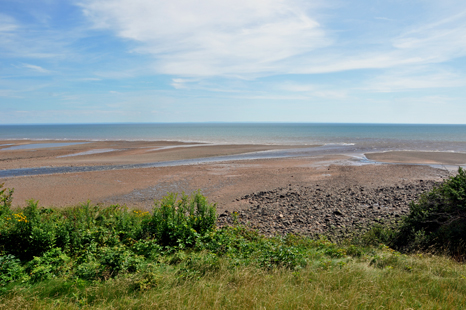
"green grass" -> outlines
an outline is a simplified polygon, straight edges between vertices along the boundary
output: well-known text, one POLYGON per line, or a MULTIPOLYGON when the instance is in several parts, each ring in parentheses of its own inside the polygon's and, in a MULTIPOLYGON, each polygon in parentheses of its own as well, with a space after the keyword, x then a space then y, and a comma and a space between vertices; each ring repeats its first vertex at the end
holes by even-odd
POLYGON ((332 243, 324 238, 314 239, 295 235, 264 237, 256 231, 240 226, 217 229, 215 207, 199 193, 179 198, 172 194, 156 203, 151 213, 134 210, 119 206, 102 207, 85 204, 71 208, 60 209, 41 208, 34 200, 24 209, 11 209, 11 192, 4 191, 2 195, 9 195, 1 206, 0 225, 0 309, 87 309, 138 309, 145 308, 168 309, 457 309, 466 309, 466 266, 445 256, 422 254, 402 254, 378 242, 390 236, 379 227, 360 239, 338 244, 332 243))
MULTIPOLYGON (((284 268, 266 269, 253 266, 236 265, 233 261, 227 258, 221 258, 214 269, 206 261, 198 266, 206 269, 205 274, 192 276, 185 270, 186 264, 176 265, 155 265, 147 271, 135 274, 125 274, 111 280, 95 282, 84 282, 68 279, 55 279, 28 286, 16 286, 3 295, 0 308, 11 309, 31 308, 36 309, 79 309, 93 308, 106 309, 139 309, 143 308, 174 309, 346 309, 464 309, 466 297, 466 268, 451 260, 441 257, 418 257, 413 255, 405 257, 394 266, 382 268, 370 264, 370 257, 358 259, 349 259, 345 265, 317 263, 298 270, 292 270, 284 268)), ((394 255, 381 249, 379 254, 394 255)), ((195 256, 199 259, 208 253, 195 256)))

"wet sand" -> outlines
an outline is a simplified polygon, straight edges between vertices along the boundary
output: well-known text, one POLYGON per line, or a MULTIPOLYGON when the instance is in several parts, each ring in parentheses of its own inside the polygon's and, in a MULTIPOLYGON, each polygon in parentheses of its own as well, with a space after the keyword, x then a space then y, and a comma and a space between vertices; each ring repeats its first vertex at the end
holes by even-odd
MULTIPOLYGON (((41 144, 48 145, 56 141, 14 141, 8 140, 0 141, 0 170, 34 167, 44 167, 91 166, 137 164, 210 157, 239 154, 262 151, 306 147, 311 146, 271 145, 223 145, 158 141, 98 141, 60 147, 53 147, 19 150, 7 150, 13 145, 4 145, 8 144, 22 145, 33 144, 41 144)), ((66 141, 70 142, 86 142, 84 141, 66 141)))
POLYGON ((393 151, 391 152, 375 153, 371 153, 365 154, 367 158, 371 160, 380 162, 397 163, 407 163, 426 164, 449 165, 466 165, 466 153, 435 152, 404 151, 393 151))
MULTIPOLYGON (((348 155, 332 155, 292 158, 247 160, 179 166, 84 172, 4 178, 0 180, 6 187, 15 188, 14 205, 24 206, 27 199, 35 199, 40 201, 40 205, 61 207, 75 205, 90 199, 92 203, 111 204, 126 204, 130 207, 147 210, 152 209, 153 199, 159 199, 168 192, 191 192, 199 189, 212 201, 218 203, 219 212, 226 210, 239 210, 250 205, 239 197, 255 192, 272 190, 290 185, 309 186, 319 184, 329 189, 335 189, 348 185, 358 185, 370 187, 417 182, 421 179, 439 181, 448 175, 448 171, 420 165, 405 165, 409 163, 418 163, 419 158, 432 159, 425 154, 389 154, 394 152, 377 154, 367 154, 368 159, 388 162, 392 156, 404 164, 359 165, 348 155)), ((0 151, 0 170, 30 167, 79 165, 83 166, 102 165, 129 164, 214 156, 278 149, 287 149, 293 146, 241 145, 195 145, 187 143, 132 141, 104 141, 54 148, 46 148, 31 150, 0 151), (109 149, 113 151, 76 156, 60 157, 84 152, 109 149)), ((451 165, 450 157, 440 155, 452 153, 437 153, 435 158, 451 165)), ((23 143, 37 143, 37 141, 0 141, 0 144, 23 143)), ((40 141, 47 144, 51 141, 40 141)))

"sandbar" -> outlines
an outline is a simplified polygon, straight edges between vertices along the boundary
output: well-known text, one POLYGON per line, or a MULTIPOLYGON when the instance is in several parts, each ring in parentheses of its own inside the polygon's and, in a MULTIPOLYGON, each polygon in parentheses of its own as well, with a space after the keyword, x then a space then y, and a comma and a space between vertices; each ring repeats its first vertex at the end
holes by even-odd
MULTIPOLYGON (((90 166, 117 165, 149 163, 220 156, 231 155, 262 151, 296 148, 309 146, 275 145, 200 144, 165 141, 87 141, 87 143, 45 148, 12 150, 0 147, 0 170, 36 167, 90 166), (105 153, 100 150, 107 150, 105 153)), ((19 145, 37 144, 37 141, 13 141, 7 140, 0 143, 19 145)), ((39 141, 48 145, 58 141, 39 141)), ((72 142, 86 142, 84 141, 68 141, 72 142)))

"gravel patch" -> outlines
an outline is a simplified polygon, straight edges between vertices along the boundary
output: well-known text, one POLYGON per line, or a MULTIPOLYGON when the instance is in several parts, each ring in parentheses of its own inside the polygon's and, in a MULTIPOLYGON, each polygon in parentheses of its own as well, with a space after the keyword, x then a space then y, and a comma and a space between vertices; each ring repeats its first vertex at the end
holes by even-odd
POLYGON ((400 221, 402 216, 408 213, 410 202, 419 198, 420 194, 433 188, 436 182, 420 180, 413 183, 369 188, 355 185, 333 188, 327 185, 321 186, 317 184, 311 187, 299 186, 292 186, 249 194, 235 200, 250 203, 248 208, 232 212, 226 211, 219 215, 218 226, 232 225, 236 222, 258 229, 261 233, 267 235, 286 234, 290 233, 304 235, 348 236, 365 231, 376 223, 385 224, 395 224, 400 221))

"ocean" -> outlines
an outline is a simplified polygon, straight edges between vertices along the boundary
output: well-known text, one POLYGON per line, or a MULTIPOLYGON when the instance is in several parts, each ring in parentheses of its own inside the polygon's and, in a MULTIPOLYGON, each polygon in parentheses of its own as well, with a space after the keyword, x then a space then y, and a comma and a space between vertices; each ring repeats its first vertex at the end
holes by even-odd
POLYGON ((43 125, 0 125, 0 140, 26 139, 39 140, 88 140, 92 141, 101 140, 136 140, 198 142, 221 144, 275 144, 298 145, 353 145, 360 149, 389 150, 416 150, 466 152, 466 125, 430 125, 408 124, 329 124, 307 123, 152 123, 150 124, 95 124, 43 125))

